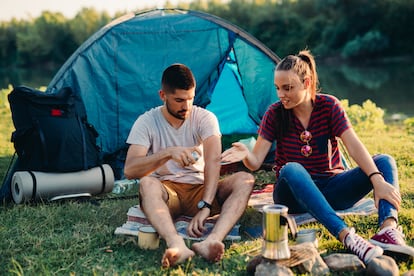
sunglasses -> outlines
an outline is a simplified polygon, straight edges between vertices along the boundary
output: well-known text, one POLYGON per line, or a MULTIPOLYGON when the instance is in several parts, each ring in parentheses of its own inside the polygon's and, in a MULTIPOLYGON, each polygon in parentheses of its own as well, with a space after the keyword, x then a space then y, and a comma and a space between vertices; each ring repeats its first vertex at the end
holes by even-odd
POLYGON ((301 147, 301 154, 306 157, 309 157, 312 153, 312 148, 309 144, 312 138, 312 134, 309 131, 305 130, 300 135, 300 140, 305 143, 307 144, 301 147))

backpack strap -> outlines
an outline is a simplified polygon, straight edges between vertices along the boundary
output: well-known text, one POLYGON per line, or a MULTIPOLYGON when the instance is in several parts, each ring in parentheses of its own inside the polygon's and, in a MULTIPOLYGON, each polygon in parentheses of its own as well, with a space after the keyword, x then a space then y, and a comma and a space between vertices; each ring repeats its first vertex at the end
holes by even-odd
POLYGON ((104 169, 102 165, 99 165, 100 171, 101 169, 102 179, 102 186, 100 194, 101 192, 101 194, 105 192, 106 182, 106 178, 104 169))
POLYGON ((44 166, 47 167, 49 166, 48 154, 47 151, 46 139, 43 131, 40 126, 39 121, 35 119, 33 119, 33 122, 36 128, 35 130, 37 130, 39 135, 39 137, 41 144, 42 151, 44 158, 44 166))
POLYGON ((82 155, 83 169, 86 170, 88 169, 87 154, 86 136, 84 127, 83 127, 84 125, 79 115, 77 114, 76 116, 81 134, 82 146, 82 155))
POLYGON ((36 177, 32 171, 28 171, 29 174, 31 175, 33 183, 32 196, 32 197, 33 202, 36 198, 37 186, 37 182, 36 177))
POLYGON ((4 201, 9 202, 12 200, 11 183, 12 177, 14 172, 16 168, 16 164, 18 157, 17 158, 17 153, 16 150, 10 160, 7 170, 3 178, 3 181, 1 186, 0 187, 0 201, 6 200, 4 201))

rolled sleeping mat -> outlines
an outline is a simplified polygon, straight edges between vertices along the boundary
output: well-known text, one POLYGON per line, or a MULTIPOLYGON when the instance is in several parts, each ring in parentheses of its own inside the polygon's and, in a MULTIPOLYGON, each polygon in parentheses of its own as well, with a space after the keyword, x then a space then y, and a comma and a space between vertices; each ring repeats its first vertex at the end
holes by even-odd
POLYGON ((14 202, 18 204, 29 201, 35 201, 39 199, 53 200, 56 199, 96 195, 111 192, 114 185, 114 175, 112 169, 109 165, 105 164, 100 166, 92 168, 88 170, 66 173, 52 173, 32 171, 18 171, 13 174, 11 185, 12 195, 14 202))

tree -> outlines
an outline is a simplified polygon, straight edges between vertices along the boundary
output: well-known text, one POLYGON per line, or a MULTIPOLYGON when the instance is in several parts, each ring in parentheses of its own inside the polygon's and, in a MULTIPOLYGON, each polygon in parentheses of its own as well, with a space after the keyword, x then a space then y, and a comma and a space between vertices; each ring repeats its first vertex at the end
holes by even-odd
POLYGON ((34 65, 55 62, 61 62, 67 58, 67 50, 68 45, 72 45, 73 41, 70 37, 66 18, 60 13, 43 12, 32 24, 27 24, 23 30, 17 34, 17 40, 18 60, 20 65, 34 65))
POLYGON ((371 58, 376 57, 380 54, 386 51, 389 46, 389 39, 376 30, 366 32, 363 36, 358 36, 354 39, 348 42, 344 47, 341 55, 346 58, 371 58))
POLYGON ((13 27, 13 22, 9 23, 1 22, 0 25, 0 66, 3 67, 8 67, 11 65, 15 64, 17 52, 16 49, 16 35, 17 29, 14 25, 13 27))
POLYGON ((69 28, 74 41, 78 45, 80 45, 94 33, 99 29, 106 24, 110 22, 111 18, 106 12, 100 13, 93 8, 83 8, 69 23, 69 28))

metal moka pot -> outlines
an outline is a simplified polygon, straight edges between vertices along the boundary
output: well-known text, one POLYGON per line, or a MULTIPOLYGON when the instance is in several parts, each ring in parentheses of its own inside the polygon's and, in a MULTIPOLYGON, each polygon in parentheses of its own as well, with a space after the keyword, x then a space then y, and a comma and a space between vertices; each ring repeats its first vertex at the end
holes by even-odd
POLYGON ((291 255, 290 250, 288 244, 288 226, 290 225, 292 235, 295 236, 296 234, 296 224, 292 218, 288 216, 288 207, 283 205, 275 204, 273 205, 267 205, 263 206, 263 236, 262 257, 273 260, 285 259, 289 259, 291 255))

